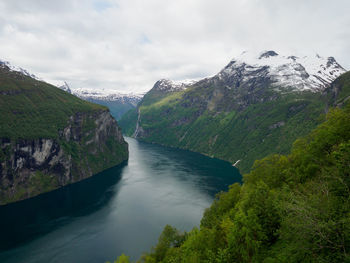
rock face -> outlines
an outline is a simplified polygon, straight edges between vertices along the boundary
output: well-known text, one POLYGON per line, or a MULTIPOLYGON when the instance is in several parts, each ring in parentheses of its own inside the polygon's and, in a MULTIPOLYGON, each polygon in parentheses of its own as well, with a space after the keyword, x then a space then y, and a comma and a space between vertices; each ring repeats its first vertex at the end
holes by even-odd
POLYGON ((128 158, 128 146, 124 139, 115 119, 111 115, 106 107, 91 103, 80 99, 52 85, 36 79, 29 73, 19 68, 13 67, 8 63, 0 62, 0 205, 22 200, 81 180, 121 163, 128 158))
POLYGON ((94 174, 118 164, 128 158, 128 151, 127 144, 124 140, 114 118, 112 118, 109 112, 106 110, 92 113, 77 113, 71 117, 65 128, 59 132, 59 137, 56 139, 42 138, 38 139, 20 139, 15 141, 4 138, 0 139, 0 149, 2 154, 0 160, 0 204, 16 201, 28 198, 92 176, 94 174))
POLYGON ((0 204, 3 204, 28 198, 44 192, 50 191, 68 184, 76 182, 89 177, 105 169, 115 166, 128 158, 128 147, 122 136, 121 131, 118 127, 114 118, 112 118, 109 112, 106 110, 92 113, 77 113, 70 118, 65 129, 60 131, 57 139, 42 138, 38 139, 21 139, 14 141, 4 138, 0 139, 0 148, 1 152, 0 165, 0 204))

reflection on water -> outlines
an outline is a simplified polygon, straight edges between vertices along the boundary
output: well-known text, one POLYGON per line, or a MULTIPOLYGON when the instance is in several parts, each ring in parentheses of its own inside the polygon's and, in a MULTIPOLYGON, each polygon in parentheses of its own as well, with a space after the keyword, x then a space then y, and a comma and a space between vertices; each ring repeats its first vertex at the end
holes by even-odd
POLYGON ((84 181, 22 202, 0 207, 0 262, 103 262, 114 259, 123 252, 130 255, 135 259, 155 244, 160 233, 165 224, 171 224, 182 230, 189 230, 194 226, 198 225, 204 209, 209 206, 217 192, 224 190, 232 183, 241 181, 241 177, 236 169, 226 162, 210 158, 194 153, 139 142, 133 139, 128 138, 130 156, 128 162, 108 170, 84 181))
POLYGON ((121 173, 127 162, 115 167, 114 167, 84 181, 71 185, 65 187, 49 193, 40 195, 31 199, 5 206, 0 207, 1 238, 0 239, 0 250, 8 249, 22 242, 27 241, 38 235, 41 235, 51 231, 69 222, 72 218, 87 215, 97 210, 101 207, 107 205, 110 200, 118 189, 113 186, 121 180, 121 173))

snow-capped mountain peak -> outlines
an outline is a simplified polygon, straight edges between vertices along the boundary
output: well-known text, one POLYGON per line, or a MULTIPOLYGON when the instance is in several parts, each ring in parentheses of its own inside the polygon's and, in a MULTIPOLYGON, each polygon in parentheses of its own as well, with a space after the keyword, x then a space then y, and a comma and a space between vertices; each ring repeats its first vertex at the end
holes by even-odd
POLYGON ((20 67, 15 66, 10 63, 11 62, 5 61, 0 60, 0 68, 6 68, 11 71, 21 73, 21 74, 35 79, 40 80, 40 79, 33 74, 30 73, 26 70, 20 67))
POLYGON ((311 57, 305 56, 301 57, 290 55, 287 56, 278 54, 277 52, 271 50, 262 52, 259 54, 244 52, 241 55, 234 59, 218 74, 221 78, 236 74, 241 74, 243 77, 243 82, 254 76, 248 73, 261 70, 270 77, 271 80, 275 86, 284 87, 289 87, 295 90, 310 90, 315 92, 324 90, 334 80, 340 75, 346 71, 343 67, 339 65, 333 57, 324 58, 317 54, 311 57))
POLYGON ((180 91, 186 89, 191 85, 197 82, 198 81, 193 80, 189 80, 175 81, 167 79, 162 79, 158 81, 157 81, 154 86, 154 89, 161 91, 171 92, 176 91, 180 91))

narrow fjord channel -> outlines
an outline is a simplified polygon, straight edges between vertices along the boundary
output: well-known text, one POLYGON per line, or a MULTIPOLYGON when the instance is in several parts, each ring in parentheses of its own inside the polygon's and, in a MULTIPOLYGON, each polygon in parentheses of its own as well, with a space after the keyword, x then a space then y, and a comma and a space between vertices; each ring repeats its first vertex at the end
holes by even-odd
POLYGON ((126 138, 129 145, 130 156, 128 162, 120 166, 112 168, 87 180, 22 202, 0 207, 0 263, 23 262, 29 263, 38 262, 63 262, 67 263, 80 262, 86 263, 111 261, 122 253, 130 255, 132 260, 136 260, 145 251, 149 251, 152 245, 156 244, 159 235, 166 224, 172 225, 183 231, 198 226, 205 208, 209 207, 216 193, 227 190, 230 184, 241 181, 241 174, 229 163, 194 153, 140 142, 130 138, 126 138))

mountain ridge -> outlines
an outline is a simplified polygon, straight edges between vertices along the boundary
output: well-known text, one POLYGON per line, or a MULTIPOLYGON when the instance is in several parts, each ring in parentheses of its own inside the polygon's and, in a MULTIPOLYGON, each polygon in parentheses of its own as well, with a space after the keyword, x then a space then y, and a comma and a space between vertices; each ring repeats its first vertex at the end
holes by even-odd
MULTIPOLYGON (((261 158, 270 153, 287 153, 295 139, 304 135, 321 122, 319 117, 327 110, 329 101, 328 94, 334 93, 331 89, 331 81, 346 71, 332 58, 327 68, 328 58, 324 59, 319 56, 311 59, 321 63, 309 63, 324 68, 322 76, 327 76, 315 83, 313 75, 306 72, 306 67, 298 65, 296 57, 281 56, 282 64, 273 62, 273 66, 265 65, 251 65, 233 60, 216 75, 183 86, 181 90, 170 87, 166 89, 159 89, 159 80, 154 86, 144 97, 137 108, 125 114, 119 123, 127 135, 137 135, 136 138, 150 142, 187 149, 229 161, 233 163, 240 159, 238 166, 243 172, 247 172, 255 159, 261 158), (280 73, 282 78, 275 80, 276 72, 280 73), (286 59, 289 64, 285 67, 286 59), (291 80, 294 75, 295 79, 291 80)), ((254 57, 255 60, 271 62, 271 58, 279 56, 276 52, 268 51, 254 57)))
POLYGON ((271 76, 275 85, 294 88, 296 90, 302 90, 309 89, 315 92, 324 90, 329 84, 346 71, 333 57, 324 58, 317 54, 312 57, 308 56, 280 55, 272 50, 267 51, 263 51, 257 54, 244 51, 241 55, 234 58, 221 70, 217 74, 198 80, 193 80, 175 81, 168 79, 163 79, 159 80, 154 84, 153 89, 161 90, 170 92, 183 90, 198 82, 209 80, 213 78, 226 78, 230 75, 235 75, 239 70, 243 76, 242 81, 249 80, 249 71, 256 71, 264 69, 270 69, 265 74, 271 76), (246 70, 246 75, 242 74, 246 70), (287 78, 291 76, 293 78, 287 78))
POLYGON ((8 70, 13 72, 17 72, 25 76, 27 76, 37 80, 42 80, 38 78, 38 77, 24 69, 23 68, 12 65, 9 61, 6 61, 0 60, 0 67, 3 68, 8 69, 8 70))
POLYGON ((309 89, 313 91, 321 91, 325 89, 330 82, 334 81, 339 76, 347 71, 332 57, 324 58, 317 54, 312 57, 305 56, 301 57, 290 55, 286 56, 280 55, 273 50, 261 52, 260 54, 256 55, 245 52, 235 59, 234 59, 223 69, 221 74, 233 74, 229 71, 243 65, 247 71, 267 66, 269 67, 269 74, 275 82, 275 85, 288 87, 292 87, 295 89, 302 90, 309 89))
POLYGON ((144 94, 142 93, 124 93, 113 90, 97 89, 89 89, 85 88, 71 89, 69 85, 65 81, 64 84, 57 87, 63 90, 84 100, 101 105, 105 106, 109 108, 113 117, 118 120, 128 111, 136 107, 141 100, 144 94))

